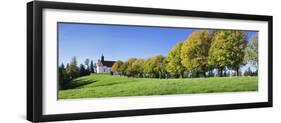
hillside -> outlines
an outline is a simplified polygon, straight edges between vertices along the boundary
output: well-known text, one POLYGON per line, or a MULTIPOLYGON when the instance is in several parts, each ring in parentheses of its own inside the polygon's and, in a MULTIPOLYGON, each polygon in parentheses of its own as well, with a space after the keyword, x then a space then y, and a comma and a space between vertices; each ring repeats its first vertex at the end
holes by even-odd
POLYGON ((189 78, 181 79, 161 79, 139 78, 130 78, 126 77, 114 76, 102 74, 92 74, 90 75, 81 77, 76 79, 71 82, 68 89, 59 91, 59 99, 89 98, 113 97, 126 96, 139 96, 158 95, 179 94, 202 93, 228 92, 251 91, 258 91, 258 77, 226 77, 204 78, 197 78, 187 79, 189 78))

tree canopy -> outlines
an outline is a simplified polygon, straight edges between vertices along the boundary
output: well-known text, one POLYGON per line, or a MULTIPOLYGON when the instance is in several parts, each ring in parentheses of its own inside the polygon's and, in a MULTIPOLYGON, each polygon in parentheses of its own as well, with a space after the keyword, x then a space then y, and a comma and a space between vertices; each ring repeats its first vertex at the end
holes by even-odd
POLYGON ((138 59, 134 58, 130 58, 130 59, 126 61, 127 68, 126 69, 126 75, 129 76, 134 76, 136 74, 134 70, 133 69, 133 63, 138 59))
POLYGON ((182 65, 188 69, 189 71, 193 71, 197 73, 202 73, 205 77, 205 72, 207 71, 208 65, 208 57, 209 49, 211 45, 211 36, 208 30, 202 30, 194 32, 183 42, 181 50, 181 60, 182 65))
POLYGON ((213 66, 219 69, 221 73, 220 73, 222 77, 222 72, 226 67, 232 69, 236 70, 237 75, 239 75, 239 69, 243 62, 244 57, 245 53, 246 35, 244 31, 223 30, 222 30, 219 30, 215 32, 214 33, 212 44, 209 51, 208 63, 213 66))
POLYGON ((96 72, 95 71, 95 66, 92 60, 90 62, 90 67, 89 71, 92 73, 96 72))
POLYGON ((70 78, 72 79, 75 78, 79 76, 79 68, 77 66, 77 62, 76 57, 73 57, 70 62, 69 67, 67 67, 66 71, 69 76, 70 74, 70 78))
POLYGON ((134 73, 136 73, 138 77, 143 76, 143 72, 144 68, 143 67, 145 63, 145 60, 143 59, 137 59, 137 60, 133 62, 132 67, 133 74, 134 73))
POLYGON ((166 58, 167 63, 166 68, 167 72, 168 72, 174 76, 176 77, 178 76, 183 77, 183 72, 184 74, 185 69, 181 62, 182 61, 181 56, 181 48, 183 43, 181 42, 177 44, 176 44, 169 52, 166 58))
POLYGON ((121 61, 119 60, 115 62, 112 67, 112 70, 118 72, 120 75, 122 72, 122 65, 125 64, 121 61))

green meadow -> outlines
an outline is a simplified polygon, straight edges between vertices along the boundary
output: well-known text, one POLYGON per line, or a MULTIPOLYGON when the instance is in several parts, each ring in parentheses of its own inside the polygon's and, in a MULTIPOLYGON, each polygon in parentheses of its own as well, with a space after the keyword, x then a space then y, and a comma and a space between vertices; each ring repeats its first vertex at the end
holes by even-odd
POLYGON ((231 92, 254 91, 258 91, 258 80, 257 76, 253 77, 240 76, 236 77, 221 77, 199 78, 187 78, 179 79, 181 78, 174 79, 168 78, 170 79, 145 78, 137 78, 121 76, 116 75, 98 74, 90 74, 90 75, 77 78, 68 83, 68 84, 64 90, 59 90, 59 99, 66 99, 89 98, 99 98, 112 97, 135 96, 141 96, 160 95, 183 94, 208 93, 231 92))

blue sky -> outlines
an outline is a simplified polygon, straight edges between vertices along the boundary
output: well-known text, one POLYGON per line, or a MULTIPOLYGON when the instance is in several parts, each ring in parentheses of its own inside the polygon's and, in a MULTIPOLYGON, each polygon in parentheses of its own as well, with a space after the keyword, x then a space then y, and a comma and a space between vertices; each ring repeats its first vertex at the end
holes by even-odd
MULTIPOLYGON (((187 38, 193 31, 196 31, 196 29, 182 28, 174 28, 154 27, 132 26, 110 25, 84 24, 59 23, 58 27, 59 29, 59 64, 63 63, 67 63, 70 61, 71 57, 76 56, 79 64, 84 62, 87 57, 95 62, 99 59, 102 54, 105 56, 105 60, 122 60, 124 61, 131 57, 140 58, 146 58, 157 55, 162 55, 166 56, 170 50, 176 43, 181 42, 187 38)), ((250 39, 256 32, 252 32, 248 31, 246 36, 250 39)))

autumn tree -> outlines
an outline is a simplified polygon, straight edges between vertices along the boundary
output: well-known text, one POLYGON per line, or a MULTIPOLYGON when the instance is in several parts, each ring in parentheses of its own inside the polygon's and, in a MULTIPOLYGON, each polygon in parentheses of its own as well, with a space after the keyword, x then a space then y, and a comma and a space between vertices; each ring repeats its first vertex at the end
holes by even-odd
POLYGON ((122 70, 123 72, 122 65, 125 64, 121 61, 119 60, 115 62, 112 67, 112 70, 118 72, 119 75, 122 75, 122 70))
POLYGON ((177 44, 169 51, 169 52, 166 58, 167 63, 166 68, 167 72, 168 72, 173 75, 176 76, 178 76, 179 75, 182 79, 185 69, 181 62, 182 61, 181 56, 181 48, 183 43, 181 42, 177 44))
POLYGON ((123 63, 120 68, 121 74, 122 75, 124 75, 125 77, 126 73, 128 67, 128 63, 127 62, 123 62, 123 63))
POLYGON ((143 66, 144 68, 145 60, 143 59, 137 59, 134 63, 133 61, 132 68, 133 73, 136 73, 138 77, 143 77, 143 72, 144 70, 143 66))
POLYGON ((216 67, 219 71, 221 77, 223 74, 223 70, 226 68, 234 69, 236 72, 237 77, 239 74, 239 69, 240 67, 243 63, 244 56, 245 54, 246 34, 244 31, 223 30, 222 30, 218 30, 220 31, 216 31, 213 37, 213 39, 211 47, 210 46, 208 61, 209 65, 216 67))
POLYGON ((206 73, 208 69, 208 59, 209 49, 211 45, 211 36, 208 30, 199 30, 199 31, 193 32, 183 43, 181 49, 181 61, 182 65, 190 71, 194 71, 192 72, 203 74, 204 78, 206 75, 206 73))
POLYGON ((159 78, 162 78, 166 73, 166 61, 164 56, 160 55, 154 57, 155 61, 154 61, 156 65, 154 68, 154 71, 157 72, 159 73, 157 73, 159 78))
POLYGON ((161 55, 157 55, 159 56, 155 56, 147 59, 144 65, 144 72, 150 75, 148 76, 154 78, 158 77, 161 78, 162 78, 165 73, 166 73, 166 69, 165 65, 166 65, 165 57, 161 55))
POLYGON ((131 58, 127 60, 126 63, 127 67, 126 68, 126 75, 130 77, 130 76, 134 76, 136 73, 133 69, 132 67, 133 63, 138 59, 135 58, 131 58))
POLYGON ((154 63, 153 58, 149 58, 145 61, 144 66, 144 73, 148 75, 150 79, 151 78, 155 76, 154 74, 154 70, 153 67, 154 67, 154 63))

